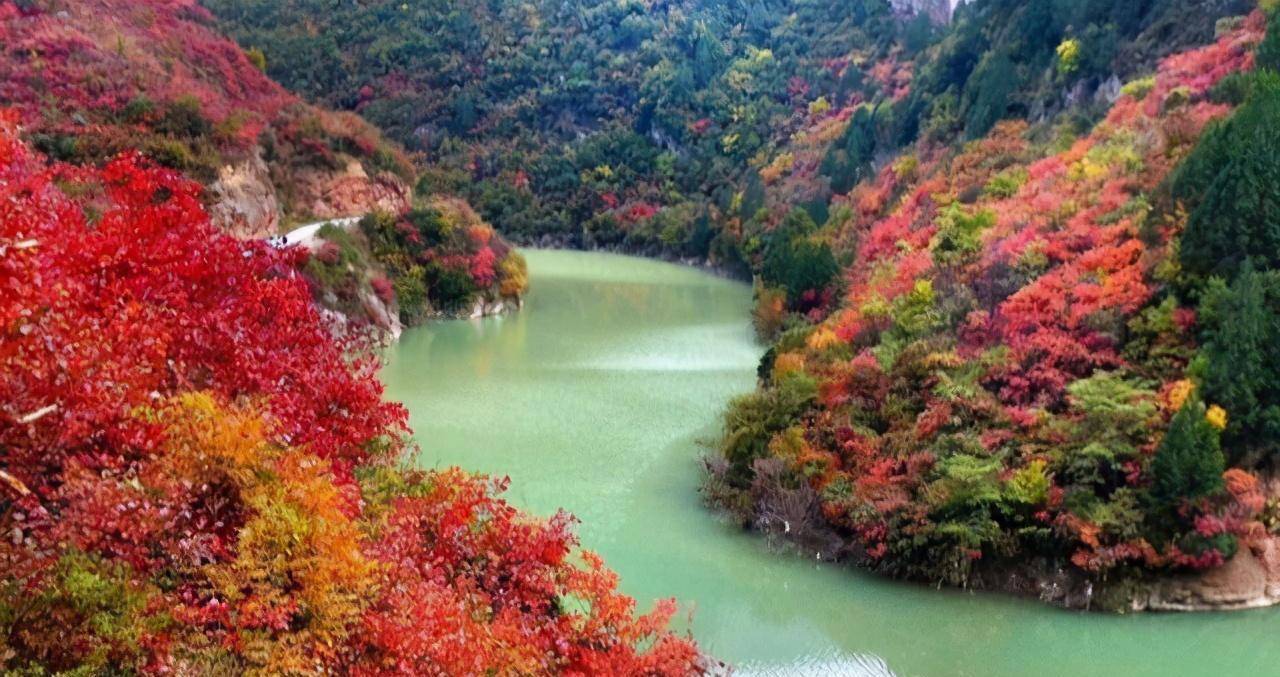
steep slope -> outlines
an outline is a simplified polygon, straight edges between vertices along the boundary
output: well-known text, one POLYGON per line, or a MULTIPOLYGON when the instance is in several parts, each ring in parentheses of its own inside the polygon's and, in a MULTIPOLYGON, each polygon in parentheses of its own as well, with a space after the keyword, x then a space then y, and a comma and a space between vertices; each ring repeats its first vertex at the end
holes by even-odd
POLYGON ((51 164, 20 141, 14 114, 0 113, 0 411, 0 647, 0 671, 17 674, 624 674, 689 675, 703 667, 694 643, 665 629, 675 608, 667 601, 642 617, 598 557, 578 549, 567 514, 537 521, 496 497, 506 484, 450 469, 426 472, 404 469, 406 411, 383 399, 377 360, 356 337, 334 338, 294 269, 296 252, 233 239, 211 225, 199 201, 200 185, 129 154, 94 169, 51 164))
MULTIPOLYGON (((0 105, 20 112, 23 133, 35 146, 63 162, 95 166, 124 151, 133 149, 206 185, 203 200, 214 224, 240 237, 269 237, 293 221, 365 216, 374 211, 384 220, 413 210, 410 185, 415 173, 406 155, 356 114, 330 112, 303 102, 263 74, 261 52, 246 53, 217 33, 207 12, 194 2, 49 1, 21 3, 0 1, 0 105)), ((337 326, 378 327, 395 337, 403 320, 410 324, 481 301, 494 311, 507 271, 523 274, 516 258, 504 264, 492 251, 509 249, 500 237, 473 244, 464 235, 470 223, 460 226, 457 238, 436 237, 429 247, 384 246, 379 258, 371 255, 362 233, 327 228, 328 242, 307 248, 316 254, 304 264, 317 301, 332 312, 337 326)), ((506 285, 506 298, 516 305, 524 282, 506 285)))
POLYGON ((973 0, 958 7, 952 26, 938 27, 951 10, 946 2, 774 0, 656 0, 507 3, 372 2, 352 3, 204 0, 242 46, 266 51, 269 71, 288 87, 329 105, 358 111, 410 147, 427 151, 429 167, 419 189, 465 195, 499 231, 524 241, 545 241, 712 261, 744 274, 763 266, 762 241, 792 206, 804 206, 819 226, 826 221, 830 203, 922 135, 943 146, 964 135, 976 139, 1005 117, 1047 121, 1059 116, 1086 129, 1113 101, 1121 79, 1150 71, 1163 55, 1212 40, 1216 19, 1247 12, 1250 0, 1080 1, 973 0), (799 173, 776 198, 761 179, 799 173))
POLYGON ((743 177, 752 176, 771 148, 812 115, 831 116, 848 104, 894 95, 908 80, 910 54, 933 35, 927 19, 906 23, 882 0, 833 3, 814 0, 706 3, 689 0, 674 1, 491 3, 378 2, 341 4, 310 1, 291 3, 205 1, 243 46, 265 50, 269 71, 286 86, 334 106, 355 110, 410 147, 427 151, 430 165, 419 190, 456 192, 468 198, 499 231, 525 241, 549 241, 714 260, 727 267, 742 266, 746 239, 731 223, 749 218, 759 203, 741 193, 743 177))
POLYGON ((404 155, 382 139, 380 133, 354 115, 329 113, 303 102, 262 73, 261 53, 254 53, 257 63, 212 28, 210 17, 194 0, 99 0, 2 1, 0 13, 0 102, 21 112, 24 135, 39 148, 57 159, 78 164, 96 164, 126 149, 137 149, 163 164, 189 174, 208 186, 206 200, 216 224, 245 237, 277 233, 281 222, 360 214, 375 208, 399 210, 407 206, 413 172, 404 155))
POLYGON ((781 317, 785 307, 762 307, 763 327, 782 332, 761 368, 762 388, 732 406, 719 454, 709 462, 708 496, 754 526, 891 575, 955 585, 1013 590, 1074 606, 1191 608, 1273 604, 1280 573, 1270 481, 1275 465, 1264 431, 1274 397, 1261 353, 1226 357, 1227 344, 1248 351, 1266 338, 1226 335, 1229 319, 1253 311, 1250 327, 1275 326, 1274 283, 1248 268, 1275 264, 1238 255, 1216 283, 1197 255, 1236 236, 1206 234, 1270 221, 1247 210, 1266 205, 1272 187, 1255 172, 1274 170, 1271 136, 1261 136, 1280 90, 1274 74, 1249 75, 1264 19, 1256 14, 1230 23, 1216 44, 1164 58, 1154 75, 1127 83, 1103 120, 1082 136, 1044 136, 1023 122, 1003 122, 956 154, 925 140, 834 204, 841 221, 820 232, 802 211, 782 221, 796 242, 825 241, 852 252, 833 303, 813 305, 807 323, 781 317), (1242 151, 1224 152, 1226 142, 1259 145, 1245 182, 1214 192, 1242 151), (1246 214, 1233 219, 1213 200, 1242 200, 1246 214), (1227 385, 1247 374, 1252 380, 1233 393, 1227 385), (1190 154, 1193 160, 1171 181, 1172 171, 1190 154), (1221 124, 1242 99, 1240 114, 1221 124))

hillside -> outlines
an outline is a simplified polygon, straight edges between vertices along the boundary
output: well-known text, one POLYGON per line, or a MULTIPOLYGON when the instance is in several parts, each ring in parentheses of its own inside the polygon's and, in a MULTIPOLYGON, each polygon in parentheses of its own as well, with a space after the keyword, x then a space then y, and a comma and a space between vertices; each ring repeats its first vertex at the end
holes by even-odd
MULTIPOLYGON (((372 212, 395 215, 431 208, 430 201, 414 205, 411 184, 417 173, 406 154, 358 115, 328 111, 304 102, 265 75, 261 51, 243 51, 217 32, 210 15, 195 2, 48 1, 31 3, 0 2, 0 78, 0 103, 19 112, 23 137, 60 162, 95 167, 124 151, 137 151, 204 184, 203 201, 215 225, 240 237, 266 237, 300 221, 363 216, 372 212)), ((484 242, 468 242, 463 223, 456 238, 438 236, 427 246, 397 248, 398 261, 388 267, 388 245, 379 257, 373 256, 360 233, 345 237, 335 229, 325 231, 348 246, 340 258, 337 241, 311 247, 316 255, 305 266, 317 301, 334 312, 339 324, 373 325, 397 336, 401 324, 417 324, 430 316, 469 311, 477 298, 492 305, 499 300, 501 261, 484 242)), ((517 304, 524 282, 507 285, 505 298, 517 304)), ((497 236, 493 244, 505 253, 507 245, 497 236)), ((514 259, 506 267, 519 273, 514 259)))
POLYGON ((496 496, 506 484, 451 469, 420 472, 403 465, 409 449, 405 409, 383 399, 377 359, 358 335, 334 337, 313 304, 306 282, 295 272, 297 252, 234 239, 212 226, 199 201, 200 185, 128 154, 98 169, 52 164, 19 140, 14 113, 4 113, 0 122, 0 346, 0 539, 0 667, 19 674, 473 674, 494 673, 691 674, 702 662, 693 643, 664 629, 675 608, 666 601, 642 617, 597 556, 578 549, 567 514, 542 521, 521 513, 496 496))
POLYGON ((209 188, 204 199, 216 224, 244 236, 274 235, 284 223, 365 213, 374 208, 398 210, 407 206, 414 172, 405 155, 356 115, 325 111, 300 100, 263 74, 261 52, 247 54, 217 32, 208 13, 193 0, 92 0, 3 1, 0 12, 0 103, 21 113, 22 134, 40 150, 61 161, 84 165, 98 164, 126 150, 139 150, 154 160, 196 178, 209 188))
POLYGON ((410 148, 426 151, 428 168, 418 190, 459 192, 504 234, 526 242, 552 242, 714 260, 727 267, 741 266, 740 238, 723 233, 726 224, 755 209, 739 195, 741 178, 767 157, 769 149, 811 116, 836 115, 847 104, 895 94, 909 71, 903 32, 922 45, 933 32, 926 20, 903 26, 885 2, 705 3, 683 0, 675 2, 480 3, 380 2, 342 5, 330 12, 325 2, 205 2, 243 46, 261 48, 268 57, 268 71, 287 86, 332 106, 356 110, 410 148))
POLYGON ((1275 529, 1274 371, 1269 358, 1277 319, 1269 178, 1275 170, 1274 116, 1280 88, 1271 60, 1255 75, 1253 51, 1263 37, 1261 12, 1224 24, 1217 43, 1164 58, 1153 75, 1130 80, 1104 117, 1085 134, 1045 136, 1022 121, 1006 121, 954 153, 922 141, 836 204, 848 215, 838 230, 818 229, 804 211, 793 211, 782 224, 802 237, 848 244, 856 254, 838 274, 840 294, 801 322, 779 318, 780 308, 761 308, 762 329, 781 332, 761 368, 761 389, 731 406, 719 455, 709 461, 708 496, 759 530, 786 533, 806 546, 896 576, 952 585, 1010 590, 1073 606, 1121 608, 1227 608, 1275 603, 1274 582, 1280 581, 1275 529))
MULTIPOLYGON (((1271 470, 1258 431, 1272 424, 1265 368, 1242 390, 1206 365, 1241 353, 1213 334, 1223 312, 1245 312, 1236 293, 1267 305, 1266 266, 1239 258, 1240 242, 1271 242, 1270 235, 1204 235, 1210 207, 1195 207, 1225 159, 1203 160, 1199 136, 1243 102, 1265 96, 1266 77, 1247 75, 1263 21, 1248 0, 1107 2, 984 0, 961 3, 950 17, 930 3, 684 2, 461 4, 370 2, 321 13, 317 5, 206 1, 242 46, 276 54, 274 76, 317 100, 358 111, 430 158, 419 190, 465 193, 498 230, 519 239, 702 259, 757 280, 757 329, 777 342, 761 366, 762 390, 730 409, 720 460, 712 461, 707 494, 759 529, 782 526, 821 551, 902 577, 1048 594, 1067 604, 1089 605, 1095 588, 1105 604, 1175 608, 1269 603, 1265 588, 1209 594, 1193 574, 1268 562, 1259 580, 1280 580, 1264 524, 1271 470), (1184 575, 1186 587, 1156 591, 1146 583, 1184 575)), ((1265 167, 1232 191, 1265 184, 1265 167)), ((1233 206, 1236 218, 1260 218, 1233 206)), ((1218 212, 1230 198, 1214 193, 1218 212)))
POLYGON ((464 195, 500 232, 523 242, 551 242, 705 260, 745 275, 763 263, 762 238, 792 206, 804 206, 821 226, 830 203, 922 135, 944 145, 964 136, 978 138, 1004 116, 1042 122, 1064 112, 1086 126, 1104 110, 1119 80, 1150 70, 1162 55, 1212 40, 1215 20, 1248 11, 1249 0, 1111 2, 980 0, 960 5, 951 26, 937 26, 938 3, 796 0, 734 1, 652 0, 507 3, 394 1, 351 3, 205 0, 205 4, 244 48, 266 53, 269 73, 291 89, 333 107, 357 111, 408 147, 426 152, 427 170, 418 191, 464 195), (1074 44, 1081 55, 1068 70, 1055 67, 1059 44, 1074 44), (770 177, 793 176, 781 190, 769 186, 770 177))

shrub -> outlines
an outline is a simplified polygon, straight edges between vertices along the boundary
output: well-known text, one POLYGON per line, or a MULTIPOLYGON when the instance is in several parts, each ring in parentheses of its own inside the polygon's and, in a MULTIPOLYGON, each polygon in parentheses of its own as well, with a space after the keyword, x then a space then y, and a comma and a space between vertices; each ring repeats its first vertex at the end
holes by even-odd
POLYGON ((766 287, 757 285, 754 296, 754 305, 752 313, 752 322, 757 336, 764 341, 772 340, 783 328, 786 317, 786 299, 787 295, 784 289, 766 287))
POLYGON ((445 219, 442 213, 438 209, 417 207, 408 211, 404 217, 415 229, 422 241, 423 247, 431 247, 438 246, 446 242, 454 233, 454 224, 445 219))
POLYGON ((512 250, 502 260, 499 265, 499 293, 502 297, 513 299, 520 297, 526 290, 528 286, 527 264, 524 257, 518 252, 512 250))
POLYGON ((370 284, 374 292, 383 303, 390 303, 396 298, 393 286, 389 280, 383 276, 378 276, 370 279, 370 284))
POLYGON ((1026 168, 1019 167, 1001 172, 992 177, 983 188, 984 193, 989 197, 998 198, 1012 198, 1026 182, 1029 176, 1026 168))
POLYGON ((1060 43, 1055 50, 1057 58, 1056 66, 1059 74, 1064 76, 1072 74, 1080 69, 1081 57, 1081 45, 1079 40, 1073 39, 1067 39, 1060 43))
POLYGON ((251 47, 245 51, 247 59, 260 71, 265 72, 267 69, 267 61, 265 53, 259 47, 251 47))
POLYGON ((469 308, 479 291, 469 271, 464 267, 442 265, 433 263, 426 266, 428 285, 428 297, 434 306, 448 312, 457 312, 469 308))
POLYGON ((407 325, 417 324, 423 320, 429 311, 425 269, 421 266, 416 264, 397 272, 393 279, 393 286, 402 322, 407 325))
POLYGON ((200 101, 192 95, 180 97, 165 105, 162 113, 154 126, 157 131, 166 134, 185 139, 194 139, 208 136, 213 130, 212 123, 204 115, 200 101))
POLYGON ((856 110, 841 138, 831 146, 822 160, 821 169, 822 173, 831 178, 831 189, 837 193, 846 193, 870 173, 871 164, 877 144, 876 131, 878 110, 864 104, 856 110))
POLYGON ((794 209, 770 236, 760 274, 765 284, 772 287, 780 287, 786 291, 788 302, 793 306, 799 305, 807 292, 822 292, 837 278, 839 267, 829 245, 810 234, 817 229, 811 217, 801 209, 794 209))
POLYGON ((1133 80, 1125 84, 1122 88, 1121 93, 1136 100, 1143 100, 1155 87, 1155 76, 1148 76, 1133 80))
POLYGON ((980 250, 982 233, 994 225, 996 220, 994 213, 988 210, 980 210, 968 215, 957 203, 951 203, 936 220, 938 230, 931 244, 934 260, 938 266, 956 265, 963 263, 980 250))
POLYGON ((817 394, 816 380, 801 373, 793 373, 761 391, 734 399, 726 411, 724 422, 725 435, 720 445, 720 454, 732 464, 728 479, 741 489, 749 485, 753 461, 768 456, 769 444, 774 436, 796 423, 813 402, 817 394))

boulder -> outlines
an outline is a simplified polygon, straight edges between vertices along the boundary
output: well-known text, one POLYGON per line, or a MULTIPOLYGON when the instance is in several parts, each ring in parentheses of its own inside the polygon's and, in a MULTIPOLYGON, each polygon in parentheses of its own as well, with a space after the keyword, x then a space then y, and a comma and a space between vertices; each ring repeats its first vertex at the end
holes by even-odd
POLYGON ((1149 610, 1183 611, 1240 609, 1269 606, 1280 601, 1280 539, 1269 537, 1252 548, 1243 546, 1225 565, 1200 573, 1175 576, 1157 581, 1149 591, 1144 606, 1149 610))

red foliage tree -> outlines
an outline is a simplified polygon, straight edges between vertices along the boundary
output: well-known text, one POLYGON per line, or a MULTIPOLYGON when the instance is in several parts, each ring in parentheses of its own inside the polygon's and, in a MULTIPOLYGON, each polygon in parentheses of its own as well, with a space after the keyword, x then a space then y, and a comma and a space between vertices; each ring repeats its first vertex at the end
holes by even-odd
POLYGON ((394 468, 407 431, 404 408, 384 401, 375 366, 357 337, 335 339, 317 311, 290 253, 232 239, 212 228, 198 201, 198 185, 127 154, 97 171, 47 164, 18 141, 14 113, 0 115, 0 498, 0 631, 7 650, 0 665, 57 670, 104 664, 151 672, 195 670, 212 660, 233 671, 345 670, 365 674, 584 672, 686 674, 700 669, 695 645, 666 631, 670 602, 641 618, 596 558, 578 550, 565 515, 544 522, 525 516, 493 495, 502 488, 461 472, 415 473, 394 468))

